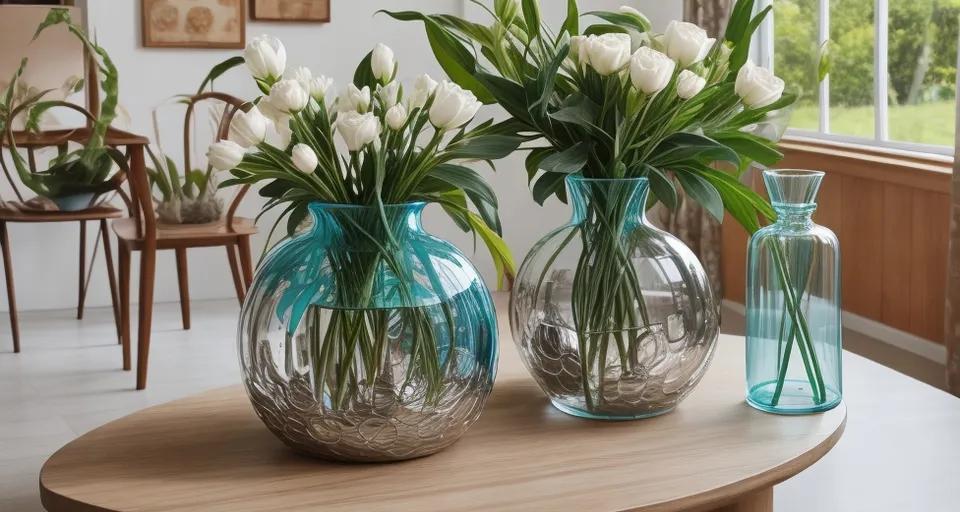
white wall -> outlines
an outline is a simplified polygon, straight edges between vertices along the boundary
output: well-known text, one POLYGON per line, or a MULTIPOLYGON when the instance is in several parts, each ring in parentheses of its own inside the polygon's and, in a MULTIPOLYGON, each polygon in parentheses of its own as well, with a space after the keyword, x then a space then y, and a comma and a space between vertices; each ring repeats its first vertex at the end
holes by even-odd
MULTIPOLYGON (((334 78, 341 85, 350 80, 356 65, 377 41, 393 47, 401 64, 399 79, 407 80, 424 71, 438 78, 444 75, 431 54, 421 23, 399 23, 385 16, 373 16, 379 8, 460 14, 486 21, 467 0, 392 0, 388 3, 365 0, 333 0, 331 24, 279 24, 247 21, 247 39, 266 32, 284 40, 291 65, 304 65, 334 78)), ((152 108, 174 94, 193 92, 212 65, 240 52, 233 50, 149 49, 140 46, 140 1, 88 0, 87 20, 100 45, 108 49, 120 73, 121 105, 129 112, 133 131, 152 135, 152 108)), ((11 225, 10 233, 20 310, 73 308, 76 300, 78 233, 77 225, 11 225)), ((542 209, 533 202, 528 191, 522 154, 500 161, 497 174, 489 177, 500 199, 506 239, 520 261, 536 240, 569 217, 567 207, 553 200, 542 209)), ((234 291, 223 249, 194 249, 188 253, 192 300, 233 297, 234 291)), ((682 15, 682 0, 580 0, 582 10, 614 10, 624 3, 637 7, 652 19, 656 31, 682 15)), ((156 301, 177 301, 178 297, 173 253, 161 253, 158 259, 156 301)), ((458 243, 470 255, 474 241, 455 228, 441 212, 431 210, 426 221, 427 230, 458 243)), ((98 259, 87 302, 90 307, 109 305, 109 297, 102 257, 98 259)), ((241 69, 219 81, 216 89, 243 97, 252 97, 256 91, 241 69)), ((161 133, 166 150, 176 156, 181 127, 175 115, 163 115, 161 133)), ((544 0, 540 3, 547 21, 562 20, 565 2, 544 0)), ((489 282, 493 283, 493 266, 481 243, 474 260, 489 282)), ((241 205, 240 215, 254 216, 262 204, 259 197, 252 193, 241 205)), ((264 247, 265 233, 255 239, 254 252, 264 247)), ((133 296, 135 300, 138 263, 135 255, 133 296)), ((498 115, 497 108, 487 108, 481 115, 498 115)), ((88 246, 93 246, 94 228, 90 225, 88 246)), ((6 296, 0 293, 0 309, 6 309, 6 296)))

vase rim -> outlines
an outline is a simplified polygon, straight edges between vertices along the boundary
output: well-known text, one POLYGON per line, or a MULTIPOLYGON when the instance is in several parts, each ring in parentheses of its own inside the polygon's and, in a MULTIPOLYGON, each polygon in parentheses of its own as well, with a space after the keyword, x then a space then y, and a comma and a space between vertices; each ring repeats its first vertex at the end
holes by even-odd
MULTIPOLYGON (((314 201, 309 203, 309 208, 313 209, 334 210, 353 210, 376 209, 377 205, 364 205, 345 203, 328 203, 320 201, 314 201)), ((426 207, 429 203, 425 201, 412 201, 407 203, 387 204, 382 205, 384 209, 417 209, 426 207)))
POLYGON ((650 180, 645 177, 634 177, 630 178, 626 177, 622 178, 588 178, 578 174, 572 174, 566 178, 570 182, 582 182, 589 183, 594 182, 598 183, 609 182, 633 182, 640 183, 647 182, 650 180))
POLYGON ((801 177, 805 178, 822 177, 826 176, 824 171, 799 169, 770 169, 762 171, 764 174, 773 177, 801 177))

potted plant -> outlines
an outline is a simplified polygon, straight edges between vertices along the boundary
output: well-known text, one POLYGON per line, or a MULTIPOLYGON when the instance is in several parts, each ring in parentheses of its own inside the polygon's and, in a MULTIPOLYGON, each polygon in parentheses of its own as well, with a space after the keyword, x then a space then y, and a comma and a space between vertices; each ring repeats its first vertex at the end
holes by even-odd
POLYGON ((770 8, 754 16, 754 0, 738 1, 723 39, 715 40, 694 24, 672 21, 664 34, 653 34, 647 17, 627 6, 616 12, 580 12, 576 0, 568 0, 566 21, 556 30, 542 23, 537 0, 496 0, 490 12, 492 25, 482 25, 446 15, 426 15, 415 12, 390 12, 395 19, 423 22, 438 61, 452 78, 484 99, 500 104, 522 128, 540 138, 530 148, 525 166, 538 204, 553 196, 573 203, 574 219, 547 235, 531 250, 520 269, 512 297, 511 329, 528 368, 557 408, 574 415, 602 419, 639 419, 671 411, 690 393, 708 368, 718 336, 719 302, 698 259, 677 238, 650 225, 644 213, 659 201, 673 210, 682 198, 696 201, 719 220, 727 212, 752 233, 760 227, 759 217, 775 218, 769 203, 738 180, 751 162, 772 166, 782 158, 774 143, 759 136, 771 114, 789 108, 797 95, 783 94, 785 82, 748 62, 751 38, 770 8), (601 21, 580 29, 584 17, 601 21), (476 52, 487 58, 490 69, 475 59, 476 52))
MULTIPOLYGON (((89 53, 95 57, 102 78, 101 87, 105 95, 98 113, 91 116, 89 137, 82 148, 72 151, 62 149, 45 171, 32 172, 27 161, 18 150, 12 134, 12 123, 6 123, 5 131, 11 154, 17 173, 24 184, 38 195, 51 199, 62 211, 73 211, 85 209, 93 205, 101 194, 113 190, 115 186, 111 179, 117 167, 123 168, 127 165, 124 156, 104 143, 110 125, 117 115, 118 93, 118 76, 116 68, 105 50, 89 40, 80 27, 73 24, 69 12, 64 9, 51 9, 47 17, 37 29, 34 39, 50 26, 65 24, 69 31, 83 42, 89 53)), ((80 108, 61 100, 44 100, 45 95, 52 91, 41 91, 25 100, 8 113, 11 119, 23 112, 29 112, 26 122, 27 129, 38 129, 39 120, 49 109, 61 106, 76 109, 80 108)), ((3 104, 10 106, 19 82, 27 63, 27 59, 22 59, 20 68, 8 85, 3 104)), ((78 92, 83 85, 80 80, 73 90, 78 92)), ((6 172, 6 163, 0 158, 6 172)))
POLYGON ((492 162, 513 152, 523 142, 513 121, 497 124, 489 121, 467 128, 482 105, 473 94, 450 82, 437 82, 423 74, 405 88, 395 78, 398 66, 391 50, 381 44, 360 63, 352 82, 336 97, 331 79, 313 76, 306 68, 286 69, 286 50, 277 39, 261 35, 245 50, 245 61, 262 93, 231 121, 229 139, 212 145, 208 156, 212 165, 234 176, 220 185, 263 184, 264 210, 283 209, 274 229, 285 217, 287 240, 274 247, 261 263, 244 305, 239 328, 239 346, 245 386, 259 416, 276 436, 299 451, 331 459, 358 461, 388 461, 424 456, 450 445, 475 421, 493 386, 498 351, 496 321, 489 289, 470 261, 450 243, 427 234, 419 219, 426 204, 439 204, 458 226, 479 236, 489 249, 502 279, 513 272, 512 256, 501 238, 496 196, 478 172, 461 164, 469 160, 492 162), (267 142, 270 126, 291 132, 289 141, 267 142), (313 226, 300 229, 309 215, 313 226))

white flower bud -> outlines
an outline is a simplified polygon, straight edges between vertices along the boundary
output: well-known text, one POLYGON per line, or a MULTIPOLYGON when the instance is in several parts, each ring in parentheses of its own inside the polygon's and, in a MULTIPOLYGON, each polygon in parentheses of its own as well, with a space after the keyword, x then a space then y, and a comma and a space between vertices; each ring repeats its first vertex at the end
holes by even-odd
POLYGON ((237 143, 240 147, 245 148, 253 147, 263 142, 266 137, 267 129, 270 122, 260 111, 255 105, 249 112, 238 111, 231 122, 228 136, 229 140, 237 143))
POLYGON ((371 66, 374 77, 378 79, 381 83, 387 83, 393 80, 394 74, 397 66, 393 50, 382 44, 378 44, 372 52, 371 66))
POLYGON ((340 113, 354 111, 361 113, 365 113, 370 109, 371 99, 371 95, 370 88, 366 86, 361 90, 351 83, 345 89, 341 94, 339 99, 338 109, 340 113))
POLYGON ((678 75, 677 88, 678 96, 683 99, 688 100, 700 93, 706 85, 706 80, 690 70, 684 70, 678 75))
POLYGON ((447 131, 456 129, 470 122, 478 112, 482 104, 472 92, 464 90, 459 85, 445 81, 437 86, 434 95, 434 101, 429 112, 430 121, 439 131, 447 131))
POLYGON ((278 110, 284 113, 291 114, 296 114, 305 108, 309 102, 309 95, 304 86, 305 84, 293 79, 288 79, 276 83, 271 89, 268 101, 278 110))
POLYGON ((768 69, 759 67, 748 61, 739 72, 735 86, 735 91, 741 98, 744 104, 749 108, 762 108, 773 104, 782 97, 785 87, 785 82, 776 76, 768 69))
POLYGON ((244 53, 244 60, 254 77, 263 80, 279 80, 284 73, 286 64, 286 54, 285 49, 279 39, 264 34, 253 39, 246 47, 244 53))
POLYGON ((379 89, 378 94, 385 109, 388 110, 397 105, 400 93, 400 86, 399 82, 391 82, 391 83, 379 89))
POLYGON ((631 54, 631 38, 628 34, 616 33, 610 33, 597 36, 590 36, 580 41, 580 47, 579 56, 581 65, 592 67, 602 76, 609 76, 615 74, 625 67, 630 60, 631 54))
POLYGON ((412 93, 406 97, 405 102, 407 110, 411 112, 414 110, 424 107, 439 84, 428 75, 424 74, 417 77, 412 93))
POLYGON ((355 111, 347 111, 338 118, 337 129, 347 146, 349 151, 353 152, 361 150, 365 146, 373 142, 378 139, 382 131, 380 120, 372 113, 361 114, 355 111))
POLYGON ((408 113, 405 107, 401 104, 397 104, 388 110, 385 117, 387 125, 392 131, 400 131, 406 123, 408 118, 408 113))
POLYGON ((635 88, 649 95, 659 92, 669 85, 677 64, 666 55, 649 47, 640 47, 631 59, 630 72, 631 80, 635 88))
POLYGON ((294 69, 292 74, 289 78, 302 82, 307 83, 311 81, 312 77, 312 73, 309 68, 303 66, 299 66, 294 69))
POLYGON ((333 88, 333 79, 321 75, 320 77, 312 78, 309 82, 311 97, 319 103, 323 104, 328 91, 333 88))
POLYGON ((310 147, 305 144, 297 144, 292 151, 292 159, 294 167, 305 174, 313 174, 318 166, 319 162, 317 155, 310 147))
POLYGON ((224 140, 211 145, 206 156, 207 156, 209 165, 218 171, 229 171, 239 166, 243 159, 245 154, 245 149, 238 144, 229 140, 224 140))
POLYGON ((683 68, 687 68, 704 60, 716 40, 708 37, 707 32, 700 27, 692 23, 676 21, 671 21, 661 41, 665 49, 665 53, 678 63, 683 68))

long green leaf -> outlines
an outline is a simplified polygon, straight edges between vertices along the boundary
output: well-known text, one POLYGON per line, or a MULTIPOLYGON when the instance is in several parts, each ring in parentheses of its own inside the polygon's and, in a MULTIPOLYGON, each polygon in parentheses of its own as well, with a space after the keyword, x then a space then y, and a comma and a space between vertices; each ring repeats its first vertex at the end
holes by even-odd
POLYGON ((572 37, 579 35, 579 8, 576 0, 567 0, 567 15, 558 37, 565 33, 572 37))
POLYGON ((682 186, 684 191, 688 196, 699 204, 709 213, 722 222, 724 215, 724 205, 721 197, 717 190, 709 181, 697 174, 692 172, 675 172, 675 176, 682 186))
POLYGON ((648 32, 651 30, 651 25, 649 20, 643 17, 632 15, 602 11, 592 11, 583 14, 584 17, 589 16, 597 17, 615 25, 629 29, 634 29, 641 33, 648 32))
POLYGON ((486 135, 478 137, 465 139, 455 144, 449 145, 438 157, 444 162, 461 159, 466 160, 474 159, 493 160, 504 158, 516 151, 524 139, 520 137, 501 135, 486 135))
POLYGON ((565 184, 565 180, 568 174, 556 173, 551 173, 547 172, 538 178, 532 189, 532 194, 535 201, 541 206, 553 195, 559 195, 565 184))
POLYGON ((578 142, 573 146, 561 152, 551 154, 543 159, 539 164, 539 168, 549 173, 570 174, 581 172, 589 159, 590 151, 590 143, 582 142, 578 142))
POLYGON ((522 0, 522 10, 528 36, 531 43, 536 39, 540 37, 540 28, 541 18, 538 0, 522 0))
POLYGON ((745 32, 741 39, 736 42, 730 58, 730 70, 731 74, 739 71, 744 65, 748 59, 753 35, 765 18, 772 10, 772 6, 769 6, 764 9, 749 23, 745 32))
POLYGON ((205 78, 198 89, 198 94, 202 94, 208 85, 212 85, 214 81, 228 71, 245 63, 245 60, 243 56, 235 56, 229 58, 222 62, 214 66, 205 78))
POLYGON ((443 181, 463 190, 469 194, 471 193, 476 194, 477 198, 481 201, 494 206, 498 205, 496 194, 490 186, 476 171, 470 168, 458 165, 450 164, 440 164, 430 171, 429 176, 443 181))
POLYGON ((738 0, 731 12, 724 38, 728 41, 734 44, 738 44, 743 38, 749 24, 755 8, 755 0, 738 0))
POLYGON ((678 196, 674 182, 662 171, 654 167, 648 165, 647 167, 650 186, 651 190, 662 203, 671 211, 676 211, 678 204, 678 196))
POLYGON ((489 228, 482 218, 472 212, 467 212, 468 219, 473 229, 481 238, 487 246, 498 272, 498 289, 503 289, 504 278, 510 279, 511 283, 516 274, 516 264, 513 255, 506 243, 499 235, 489 228))
POLYGON ((377 80, 373 74, 372 67, 371 65, 373 52, 371 50, 362 60, 356 69, 354 74, 353 83, 359 88, 369 87, 371 91, 376 91, 377 80))

